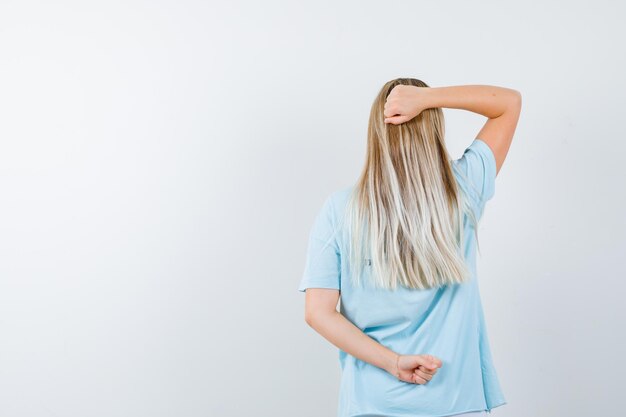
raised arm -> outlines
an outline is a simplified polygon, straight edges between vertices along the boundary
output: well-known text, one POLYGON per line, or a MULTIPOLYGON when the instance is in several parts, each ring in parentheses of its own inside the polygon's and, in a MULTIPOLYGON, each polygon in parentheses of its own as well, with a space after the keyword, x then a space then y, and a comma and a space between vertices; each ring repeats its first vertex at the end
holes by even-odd
POLYGON ((483 127, 476 136, 488 144, 494 154, 496 162, 496 174, 498 173, 506 157, 515 132, 521 110, 522 100, 520 91, 502 87, 486 85, 464 85, 446 87, 424 88, 426 100, 430 107, 442 107, 462 109, 480 114, 488 118, 483 127))
POLYGON ((520 92, 513 89, 488 85, 470 85, 435 87, 420 87, 401 85, 394 87, 388 98, 385 108, 385 122, 396 124, 402 123, 414 117, 425 109, 438 107, 468 110, 482 115, 489 118, 476 136, 488 144, 494 154, 496 162, 496 174, 500 170, 510 147, 517 124, 521 110, 522 101, 520 92))

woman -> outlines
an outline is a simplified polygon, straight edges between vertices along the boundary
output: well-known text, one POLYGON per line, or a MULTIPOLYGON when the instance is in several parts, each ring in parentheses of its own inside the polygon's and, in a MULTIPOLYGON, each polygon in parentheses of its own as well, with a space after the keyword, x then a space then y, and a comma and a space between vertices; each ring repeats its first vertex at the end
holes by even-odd
POLYGON ((521 111, 521 94, 516 90, 494 86, 472 85, 431 88, 418 79, 399 78, 385 84, 374 101, 370 114, 366 162, 360 178, 355 185, 335 191, 328 196, 315 220, 310 234, 306 264, 299 291, 305 291, 305 321, 316 331, 339 349, 339 359, 342 371, 338 412, 339 417, 374 417, 480 415, 506 403, 492 359, 477 281, 475 260, 478 243, 477 227, 486 203, 494 194, 496 177, 508 152, 521 111), (445 145, 443 107, 469 110, 487 117, 486 123, 458 160, 451 160, 445 145), (340 298, 340 312, 335 308, 340 298))

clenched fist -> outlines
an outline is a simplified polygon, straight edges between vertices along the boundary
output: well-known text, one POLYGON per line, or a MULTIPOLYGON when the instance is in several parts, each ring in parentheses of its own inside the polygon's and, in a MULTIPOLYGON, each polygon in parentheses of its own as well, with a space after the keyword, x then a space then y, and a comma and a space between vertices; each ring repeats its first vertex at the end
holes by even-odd
POLYGON ((416 355, 400 355, 397 362, 397 378, 405 382, 420 384, 425 384, 430 381, 437 371, 442 365, 442 361, 434 356, 429 354, 420 354, 416 355))
POLYGON ((396 85, 391 91, 387 97, 384 107, 384 122, 396 125, 410 120, 426 109, 424 95, 429 87, 419 87, 408 85, 396 85))

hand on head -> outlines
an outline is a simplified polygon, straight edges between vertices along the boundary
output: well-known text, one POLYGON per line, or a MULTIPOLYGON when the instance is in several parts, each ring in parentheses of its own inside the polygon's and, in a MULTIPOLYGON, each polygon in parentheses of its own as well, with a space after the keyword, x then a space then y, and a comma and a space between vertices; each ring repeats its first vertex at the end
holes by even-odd
POLYGON ((391 91, 387 97, 384 107, 384 122, 396 125, 401 124, 410 120, 425 110, 425 102, 422 95, 426 93, 425 87, 418 87, 410 85, 396 85, 391 91))

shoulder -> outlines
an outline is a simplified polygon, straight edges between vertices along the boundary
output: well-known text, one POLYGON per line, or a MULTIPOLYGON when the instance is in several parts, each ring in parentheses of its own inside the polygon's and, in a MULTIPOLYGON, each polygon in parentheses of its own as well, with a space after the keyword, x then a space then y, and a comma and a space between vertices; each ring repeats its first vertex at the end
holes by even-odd
POLYGON ((467 170, 472 168, 471 164, 476 161, 480 161, 484 163, 495 163, 495 158, 489 146, 485 142, 478 138, 475 138, 471 144, 465 148, 460 158, 452 161, 455 168, 459 168, 467 170))
POLYGON ((328 208, 333 210, 336 213, 340 213, 346 206, 354 190, 355 185, 349 185, 335 190, 330 193, 327 197, 326 202, 329 207, 328 208))
POLYGON ((328 226, 337 227, 342 222, 348 202, 354 189, 354 185, 346 186, 333 190, 326 195, 317 216, 317 223, 319 223, 323 220, 328 226))
POLYGON ((336 201, 341 202, 342 200, 346 200, 349 198, 355 187, 355 185, 350 185, 337 189, 331 193, 330 193, 329 197, 336 201))
POLYGON ((488 144, 477 137, 464 151, 459 159, 452 161, 453 172, 464 190, 469 194, 476 205, 482 206, 494 196, 495 190, 496 166, 495 158, 491 149, 488 144))

